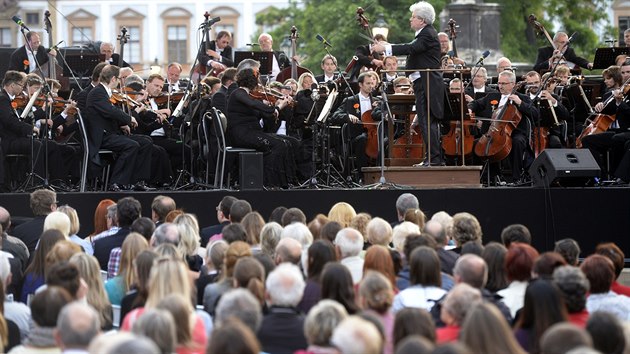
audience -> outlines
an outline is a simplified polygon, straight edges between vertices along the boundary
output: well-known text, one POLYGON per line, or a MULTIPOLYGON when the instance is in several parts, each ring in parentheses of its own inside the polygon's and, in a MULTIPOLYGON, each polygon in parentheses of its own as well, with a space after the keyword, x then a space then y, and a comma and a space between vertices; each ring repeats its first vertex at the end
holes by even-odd
POLYGON ((335 349, 331 343, 331 339, 333 332, 340 322, 344 320, 348 315, 344 307, 335 301, 325 299, 317 303, 308 313, 304 322, 304 332, 308 345, 305 351, 297 353, 303 354, 312 353, 334 353, 335 349))
POLYGON ((345 228, 338 232, 334 243, 339 254, 341 263, 348 268, 352 277, 353 284, 358 284, 362 277, 364 260, 358 256, 363 248, 363 238, 360 232, 352 228, 345 228))
POLYGON ((54 335, 56 343, 63 353, 79 353, 88 349, 90 343, 100 332, 101 328, 100 317, 96 310, 88 305, 83 304, 79 302, 72 302, 63 307, 60 312, 57 320, 54 335))

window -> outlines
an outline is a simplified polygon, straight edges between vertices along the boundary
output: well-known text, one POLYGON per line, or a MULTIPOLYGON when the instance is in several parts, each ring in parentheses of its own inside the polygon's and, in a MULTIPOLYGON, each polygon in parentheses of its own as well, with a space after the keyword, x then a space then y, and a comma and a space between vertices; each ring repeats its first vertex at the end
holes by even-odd
MULTIPOLYGON (((129 38, 123 50, 123 57, 125 61, 133 66, 137 70, 141 68, 141 66, 144 62, 142 50, 142 44, 143 24, 146 16, 130 8, 126 8, 113 16, 116 22, 116 26, 119 34, 122 27, 126 27, 129 38)), ((117 49, 120 53, 120 48, 117 49)), ((116 45, 119 47, 120 43, 116 45)))
POLYGON ((12 46, 11 39, 11 29, 7 27, 3 27, 1 28, 0 29, 0 47, 5 47, 7 48, 12 46))
POLYGON ((94 15, 82 9, 80 9, 68 15, 67 16, 67 38, 69 39, 67 45, 74 46, 87 44, 94 38, 95 30, 95 24, 97 17, 94 15))
POLYGON ((619 42, 618 46, 623 46, 624 40, 624 31, 629 28, 630 28, 630 16, 621 16, 618 18, 619 38, 619 42))
POLYGON ((141 34, 140 27, 135 26, 127 27, 129 39, 124 49, 124 60, 131 64, 137 64, 141 62, 141 51, 140 38, 141 34))
POLYGON ((75 45, 79 45, 86 44, 90 42, 90 38, 92 38, 92 28, 90 27, 72 27, 72 44, 75 45))
POLYGON ((39 13, 35 12, 27 12, 26 15, 26 24, 31 25, 42 25, 38 22, 40 22, 40 18, 39 13))
POLYGON ((178 25, 167 26, 167 52, 168 62, 187 62, 187 57, 186 53, 188 49, 187 46, 187 27, 178 25))
POLYGON ((231 45, 234 49, 239 46, 238 39, 238 21, 240 16, 239 12, 230 7, 222 6, 212 9, 211 12, 212 16, 221 16, 221 21, 214 25, 213 28, 212 39, 216 39, 216 34, 221 31, 227 31, 231 33, 232 37, 232 41, 231 45))

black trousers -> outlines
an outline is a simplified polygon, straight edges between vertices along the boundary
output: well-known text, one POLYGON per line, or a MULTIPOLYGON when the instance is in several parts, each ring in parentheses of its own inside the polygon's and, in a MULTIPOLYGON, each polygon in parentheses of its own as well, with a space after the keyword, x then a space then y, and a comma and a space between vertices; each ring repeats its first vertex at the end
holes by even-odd
POLYGON ((150 136, 154 144, 163 148, 167 152, 170 163, 172 167, 176 170, 181 169, 183 165, 183 162, 187 162, 190 161, 191 152, 191 148, 187 145, 183 145, 183 142, 178 142, 177 140, 163 136, 150 136), (184 154, 182 157, 182 149, 184 154))
POLYGON ((30 155, 34 168, 34 172, 43 178, 46 176, 45 169, 45 161, 44 156, 47 150, 49 178, 52 180, 59 179, 64 179, 68 176, 69 167, 74 158, 74 154, 64 154, 65 149, 60 148, 59 144, 51 140, 42 140, 35 138, 25 138, 16 138, 3 141, 3 149, 5 154, 19 154, 30 155))
MULTIPOLYGON (((443 162, 441 153, 440 132, 439 121, 434 117, 430 117, 429 122, 427 122, 427 109, 426 94, 420 81, 425 79, 421 78, 413 82, 414 93, 416 98, 416 110, 417 114, 416 119, 421 132, 424 144, 430 147, 431 164, 440 164, 443 162), (430 142, 428 145, 429 139, 430 135, 430 142)), ((424 159, 428 161, 427 158, 429 150, 425 148, 425 154, 424 159)))

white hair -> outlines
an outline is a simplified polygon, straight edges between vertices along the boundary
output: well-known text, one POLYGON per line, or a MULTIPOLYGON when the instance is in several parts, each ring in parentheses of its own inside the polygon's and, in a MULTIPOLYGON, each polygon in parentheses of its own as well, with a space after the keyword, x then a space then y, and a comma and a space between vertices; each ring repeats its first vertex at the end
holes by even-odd
POLYGON ((393 228, 393 243, 394 247, 397 251, 401 253, 403 252, 406 239, 409 235, 415 234, 419 234, 420 230, 419 225, 408 221, 404 221, 398 225, 393 228))
POLYGON ((393 231, 391 225, 385 220, 379 217, 375 217, 368 222, 366 229, 366 236, 369 243, 373 245, 376 244, 381 245, 388 246, 392 239, 392 233, 393 231))
POLYGON ((43 231, 51 229, 57 229, 63 234, 65 238, 68 238, 70 232, 71 226, 70 218, 65 214, 58 211, 54 211, 47 215, 44 222, 43 231))
POLYGON ((281 239, 286 237, 292 238, 296 240, 301 244, 303 249, 307 249, 313 242, 313 236, 307 226, 301 223, 293 223, 284 227, 281 234, 281 239))
POLYGON ((302 299, 305 283, 302 274, 297 266, 289 263, 281 263, 268 276, 265 283, 270 302, 273 305, 284 306, 296 306, 302 299))
POLYGON ((364 244, 363 237, 359 231, 355 229, 351 228, 344 228, 337 233, 335 239, 334 244, 339 248, 342 258, 345 258, 354 256, 358 256, 362 249, 364 244))
POLYGON ((410 6, 409 10, 414 14, 412 15, 422 19, 429 25, 433 24, 436 16, 435 11, 433 7, 430 3, 424 1, 420 1, 410 6))
POLYGON ((352 354, 356 353, 369 354, 380 354, 382 351, 382 339, 376 326, 372 323, 357 316, 349 316, 340 323, 335 329, 331 338, 331 343, 343 354, 352 354))

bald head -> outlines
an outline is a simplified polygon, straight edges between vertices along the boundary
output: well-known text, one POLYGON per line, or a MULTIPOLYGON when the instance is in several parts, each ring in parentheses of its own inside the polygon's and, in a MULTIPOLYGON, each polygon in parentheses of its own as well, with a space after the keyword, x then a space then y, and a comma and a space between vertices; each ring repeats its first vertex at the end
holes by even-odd
POLYGON ((78 302, 72 302, 64 307, 61 311, 58 317, 55 333, 55 339, 62 350, 69 349, 87 349, 89 344, 92 340, 100 331, 100 319, 97 313, 91 306, 78 302))
POLYGON ((445 246, 448 241, 446 235, 445 229, 441 223, 435 220, 430 220, 426 222, 423 231, 429 234, 437 241, 438 246, 445 246))
POLYGON ((10 213, 4 208, 0 206, 0 227, 2 227, 2 230, 5 231, 10 227, 11 218, 10 217, 10 213))
POLYGON ((275 263, 278 265, 285 262, 295 264, 299 264, 301 258, 302 250, 302 246, 299 241, 292 238, 282 238, 278 243, 276 247, 275 256, 275 263))
POLYGON ((484 287, 487 281, 488 273, 488 269, 484 259, 474 254, 466 254, 458 258, 453 269, 453 273, 456 283, 465 283, 473 287, 480 289, 484 287))

